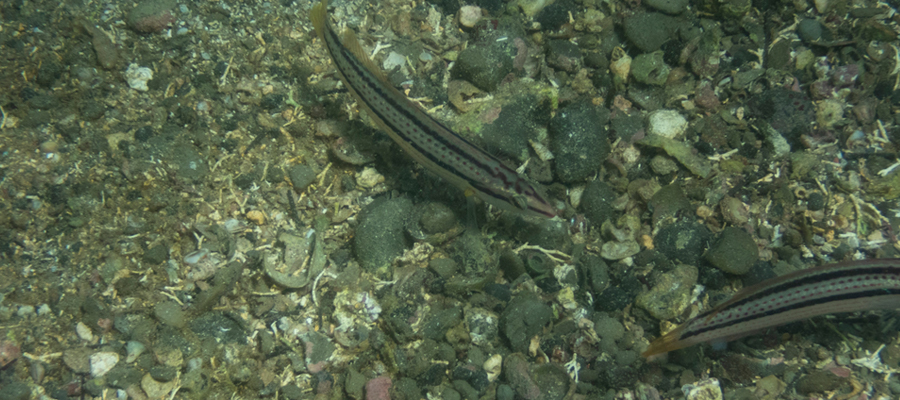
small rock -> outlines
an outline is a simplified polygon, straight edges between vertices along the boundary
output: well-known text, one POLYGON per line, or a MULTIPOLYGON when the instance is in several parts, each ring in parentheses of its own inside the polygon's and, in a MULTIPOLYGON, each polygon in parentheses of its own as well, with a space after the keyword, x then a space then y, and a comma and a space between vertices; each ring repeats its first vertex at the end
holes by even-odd
POLYGON ((175 0, 144 0, 129 12, 126 21, 131 28, 140 33, 156 33, 161 32, 176 21, 173 11, 175 4, 175 0))
POLYGON ((143 352, 145 350, 145 346, 140 342, 131 340, 126 343, 126 363, 131 363, 135 361, 143 352))
POLYGON ((503 333, 512 346, 513 350, 524 352, 528 351, 528 346, 532 337, 540 332, 552 319, 552 309, 536 297, 528 295, 521 295, 512 299, 502 313, 500 319, 500 325, 503 333))
POLYGON ((361 214, 360 222, 353 240, 355 252, 363 268, 372 271, 387 267, 394 258, 402 254, 409 246, 404 230, 406 217, 410 214, 412 203, 407 199, 401 198, 376 201, 368 205, 361 214))
POLYGON ((90 369, 91 375, 95 378, 103 376, 113 368, 119 362, 119 355, 114 352, 98 352, 90 355, 90 369))
POLYGON ((502 366, 504 378, 513 389, 520 399, 535 400, 540 399, 542 392, 541 388, 535 382, 530 373, 530 366, 525 356, 521 353, 513 353, 506 357, 502 366))
POLYGON ((688 126, 687 121, 681 114, 674 110, 660 110, 652 113, 649 118, 648 123, 648 129, 650 133, 671 139, 674 139, 682 135, 688 126))
POLYGON ((805 396, 815 393, 820 393, 831 392, 836 390, 846 383, 847 379, 836 375, 828 371, 819 370, 821 371, 815 371, 802 377, 797 382, 796 391, 805 396))
POLYGON ((468 5, 460 8, 459 15, 459 24, 467 28, 473 28, 480 21, 482 17, 482 13, 481 8, 477 6, 468 5))
POLYGON ((555 171, 560 180, 567 182, 571 182, 583 180, 596 173, 609 153, 611 149, 607 139, 607 131, 605 127, 609 119, 609 111, 604 108, 599 108, 588 102, 577 102, 560 109, 550 122, 549 131, 551 139, 550 146, 556 158, 555 171))
POLYGON ((21 351, 19 347, 14 343, 10 341, 6 340, 0 340, 0 368, 6 367, 9 364, 17 359, 21 356, 21 351))
POLYGON ((150 373, 144 375, 141 381, 141 387, 150 399, 159 399, 168 398, 170 393, 172 392, 178 383, 177 381, 161 382, 154 380, 150 373))
POLYGON ((666 225, 660 228, 653 240, 653 242, 658 252, 664 255, 668 259, 686 264, 697 265, 710 241, 712 238, 712 234, 706 226, 692 221, 683 221, 666 225))
POLYGON ((374 378, 366 382, 366 400, 389 400, 391 399, 389 391, 391 387, 392 383, 391 379, 386 376, 379 376, 381 377, 374 378))
POLYGON ((647 6, 671 15, 676 15, 682 13, 686 8, 689 2, 688 0, 647 0, 644 4, 648 5, 647 6))
POLYGON ((621 242, 607 241, 602 245, 600 255, 607 260, 620 260, 634 255, 640 252, 640 246, 635 240, 626 240, 621 242))
POLYGON ((290 181, 296 191, 301 191, 314 182, 316 178, 316 173, 310 166, 302 164, 292 166, 288 174, 290 181))
POLYGON ((356 181, 358 185, 362 187, 367 189, 372 188, 379 184, 384 182, 385 180, 384 176, 378 172, 375 168, 370 167, 366 167, 360 172, 356 176, 356 181))
POLYGON ((673 271, 662 274, 655 285, 650 290, 639 295, 636 300, 636 305, 644 309, 657 319, 664 320, 673 319, 681 314, 690 305, 693 289, 697 282, 698 274, 697 268, 691 265, 680 264, 673 271))
POLYGON ((685 400, 722 400, 723 396, 719 382, 716 378, 708 378, 692 384, 683 385, 682 390, 685 395, 685 400))
POLYGON ((72 348, 74 349, 66 350, 63 354, 63 361, 72 371, 78 374, 85 374, 91 372, 90 358, 92 350, 85 348, 72 348))
POLYGON ((758 248, 752 236, 743 229, 734 227, 728 227, 723 230, 715 242, 710 248, 705 255, 706 260, 716 267, 725 272, 737 275, 742 275, 749 272, 754 263, 758 260, 759 256, 758 248))
POLYGON ((723 217, 726 221, 735 226, 742 226, 748 223, 750 215, 749 207, 738 199, 733 197, 725 197, 720 202, 720 207, 722 211, 723 217))
POLYGON ((675 161, 668 157, 660 155, 656 155, 650 160, 650 165, 654 172, 660 175, 667 175, 677 171, 678 167, 677 163, 675 161))

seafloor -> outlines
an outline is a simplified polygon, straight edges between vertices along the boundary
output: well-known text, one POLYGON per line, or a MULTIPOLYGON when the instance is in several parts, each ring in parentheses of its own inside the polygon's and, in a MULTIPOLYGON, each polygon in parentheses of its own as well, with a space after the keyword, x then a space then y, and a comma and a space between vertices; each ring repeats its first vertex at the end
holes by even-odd
POLYGON ((745 287, 788 272, 843 261, 898 257, 900 250, 900 51, 897 2, 827 0, 537 0, 331 1, 328 18, 340 29, 351 29, 391 83, 436 118, 541 187, 561 215, 551 220, 484 205, 423 167, 374 126, 344 86, 309 20, 310 0, 248 1, 0 1, 0 399, 132 398, 137 399, 693 399, 900 399, 900 334, 891 313, 819 316, 760 332, 722 346, 697 345, 648 360, 639 355, 652 340, 745 287))

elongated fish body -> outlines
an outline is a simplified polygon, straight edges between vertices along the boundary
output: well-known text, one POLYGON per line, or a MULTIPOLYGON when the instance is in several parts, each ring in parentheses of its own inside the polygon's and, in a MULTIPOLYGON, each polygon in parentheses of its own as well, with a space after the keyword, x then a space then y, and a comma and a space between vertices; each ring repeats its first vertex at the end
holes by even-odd
POLYGON ((652 342, 643 355, 647 357, 706 342, 718 342, 736 339, 764 329, 825 314, 900 308, 900 259, 875 259, 833 264, 801 270, 762 282, 739 291, 733 298, 717 307, 696 317, 652 342))
POLYGON ((327 21, 327 1, 323 0, 312 8, 310 16, 318 36, 326 47, 345 85, 375 122, 415 160, 444 179, 465 191, 467 195, 474 194, 485 201, 502 209, 518 211, 550 218, 557 216, 557 211, 534 186, 500 161, 460 136, 430 116, 409 100, 388 82, 361 47, 352 30, 345 30, 342 40, 327 21))

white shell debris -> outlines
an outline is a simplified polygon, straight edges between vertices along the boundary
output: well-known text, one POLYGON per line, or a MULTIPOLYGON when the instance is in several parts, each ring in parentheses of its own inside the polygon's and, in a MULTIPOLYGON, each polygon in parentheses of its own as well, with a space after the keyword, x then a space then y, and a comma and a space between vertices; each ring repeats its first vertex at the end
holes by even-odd
POLYGON ((153 78, 153 72, 150 68, 144 67, 140 67, 139 65, 132 63, 128 67, 125 73, 125 78, 129 86, 133 89, 140 91, 148 91, 147 82, 153 78))
POLYGON ((94 336, 90 329, 87 325, 80 321, 76 326, 76 332, 79 337, 86 342, 90 343, 94 341, 94 336))
POLYGON ((723 396, 719 382, 716 378, 708 378, 691 384, 683 385, 682 390, 685 394, 685 400, 722 400, 723 396))
POLYGON ((90 358, 90 367, 92 378, 101 377, 110 371, 119 361, 119 355, 114 352, 99 352, 91 355, 90 358))
POLYGON ((493 382, 499 376, 502 371, 502 363, 503 357, 499 354, 494 354, 483 363, 483 368, 487 374, 488 381, 493 382))

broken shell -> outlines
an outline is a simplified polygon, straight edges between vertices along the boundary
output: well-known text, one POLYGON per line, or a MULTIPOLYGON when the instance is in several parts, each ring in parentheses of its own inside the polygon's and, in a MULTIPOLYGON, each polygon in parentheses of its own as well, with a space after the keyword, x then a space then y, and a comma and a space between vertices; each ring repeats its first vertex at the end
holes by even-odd
POLYGON ((87 325, 82 322, 80 322, 75 326, 78 337, 87 342, 90 343, 94 341, 94 336, 90 329, 87 325))
POLYGON ((632 59, 620 46, 613 49, 611 56, 610 71, 616 76, 622 79, 623 82, 627 82, 627 79, 630 72, 632 59))
POLYGON ((488 380, 489 382, 493 382, 498 377, 502 370, 502 363, 503 357, 499 354, 495 354, 486 360, 483 365, 483 368, 487 374, 488 380))

